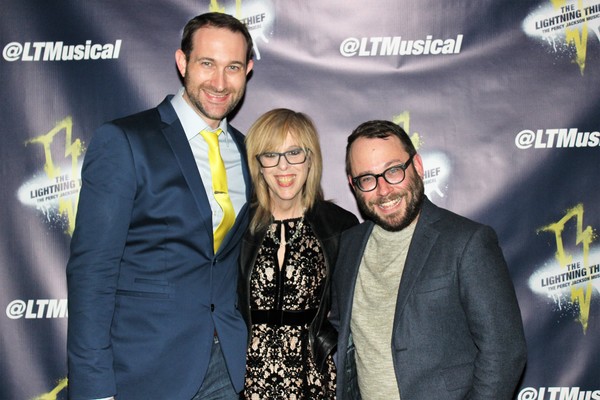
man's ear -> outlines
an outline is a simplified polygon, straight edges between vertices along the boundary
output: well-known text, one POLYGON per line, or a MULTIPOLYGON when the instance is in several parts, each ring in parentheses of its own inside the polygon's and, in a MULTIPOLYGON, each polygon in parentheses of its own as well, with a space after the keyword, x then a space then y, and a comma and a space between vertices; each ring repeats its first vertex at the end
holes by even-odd
POLYGON ((253 68, 253 66, 254 64, 252 59, 248 61, 246 68, 246 75, 248 75, 251 71, 253 68))
POLYGON ((175 58, 177 67, 182 78, 183 76, 184 78, 186 70, 187 66, 187 58, 184 52, 180 49, 178 49, 175 54, 175 58))
POLYGON ((424 177, 424 171, 423 166, 422 159, 419 153, 416 153, 413 158, 413 164, 417 173, 422 180, 424 177))

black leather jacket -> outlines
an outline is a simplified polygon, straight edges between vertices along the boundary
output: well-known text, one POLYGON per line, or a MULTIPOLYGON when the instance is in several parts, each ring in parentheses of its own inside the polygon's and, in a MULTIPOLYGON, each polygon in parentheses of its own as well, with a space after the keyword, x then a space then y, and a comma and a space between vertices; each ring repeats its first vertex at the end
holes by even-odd
MULTIPOLYGON (((309 346, 317 366, 322 371, 327 356, 335 350, 337 341, 337 333, 327 318, 330 308, 330 281, 337 258, 341 232, 357 224, 358 220, 355 215, 328 201, 317 201, 311 209, 306 212, 305 219, 310 225, 320 243, 324 254, 327 271, 326 281, 317 313, 310 325, 309 334, 309 346)), ((250 300, 249 286, 251 276, 258 251, 266 233, 266 229, 251 235, 248 230, 242 242, 240 261, 240 274, 238 282, 238 306, 247 324, 250 333, 252 323, 249 304, 250 300)))

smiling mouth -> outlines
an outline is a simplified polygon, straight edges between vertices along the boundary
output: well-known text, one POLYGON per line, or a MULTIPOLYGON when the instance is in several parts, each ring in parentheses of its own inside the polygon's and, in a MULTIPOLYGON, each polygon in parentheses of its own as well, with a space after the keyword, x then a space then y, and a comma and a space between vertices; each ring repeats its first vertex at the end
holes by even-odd
POLYGON ((213 102, 220 103, 224 102, 228 97, 230 93, 216 93, 208 91, 205 91, 206 96, 208 100, 213 102))
POLYGON ((294 179, 294 177, 292 176, 285 176, 281 177, 276 177, 276 179, 279 185, 284 186, 289 186, 293 183, 294 179))
POLYGON ((395 198, 388 201, 382 202, 377 203, 377 207, 385 211, 395 208, 402 201, 402 197, 400 196, 395 198))

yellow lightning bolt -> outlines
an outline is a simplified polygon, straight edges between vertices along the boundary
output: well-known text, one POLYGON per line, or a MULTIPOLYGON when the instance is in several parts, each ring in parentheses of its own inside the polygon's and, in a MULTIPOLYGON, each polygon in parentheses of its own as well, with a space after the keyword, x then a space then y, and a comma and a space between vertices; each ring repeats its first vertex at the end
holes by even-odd
MULTIPOLYGON (((220 5, 218 0, 212 0, 210 1, 209 10, 211 12, 215 12, 224 13, 225 11, 225 7, 220 5)), ((236 6, 235 15, 238 19, 242 18, 241 12, 241 8, 242 0, 236 0, 236 6)))
POLYGON ((59 382, 57 386, 49 392, 41 395, 31 400, 56 400, 59 392, 66 388, 68 383, 68 378, 64 378, 59 381, 59 382))
POLYGON ((410 131, 410 111, 405 111, 397 115, 392 118, 392 122, 402 127, 405 131, 410 136, 414 146, 418 150, 423 144, 422 138, 420 136, 416 131, 411 136, 410 131))
POLYGON ((218 0, 212 0, 210 1, 209 10, 211 12, 225 13, 225 9, 224 5, 223 7, 220 6, 218 0))
MULTIPOLYGON (((588 29, 588 24, 587 19, 583 21, 581 31, 581 36, 578 27, 565 27, 565 35, 567 43, 571 43, 576 49, 576 54, 574 62, 578 64, 582 76, 585 68, 587 47, 588 29)), ((555 9, 559 9, 567 3, 567 0, 550 0, 555 9)), ((578 0, 577 7, 583 14, 583 0, 578 0)))
MULTIPOLYGON (((46 174, 52 181, 61 175, 60 167, 55 166, 52 155, 51 145, 58 134, 64 131, 65 135, 65 149, 64 158, 71 158, 71 176, 74 180, 78 175, 78 169, 77 169, 79 158, 83 152, 83 145, 79 139, 72 140, 72 127, 73 123, 71 117, 67 117, 57 123, 55 127, 45 134, 32 139, 25 142, 25 145, 32 144, 42 144, 44 151, 45 161, 44 170, 46 174)), ((71 235, 75 226, 75 219, 77 204, 77 198, 65 199, 59 198, 59 214, 66 216, 68 222, 67 233, 71 235)))
MULTIPOLYGON (((562 268, 566 268, 573 260, 573 256, 565 250, 562 234, 564 230, 566 223, 573 218, 576 218, 576 245, 582 245, 583 260, 584 268, 589 267, 589 253, 590 245, 593 241, 595 237, 593 229, 589 226, 583 229, 583 215, 584 211, 583 204, 580 204, 568 210, 563 218, 556 222, 540 228, 538 231, 554 232, 557 249, 555 256, 562 268)), ((589 317, 589 312, 593 287, 590 280, 585 287, 571 287, 571 300, 578 303, 580 309, 579 322, 582 323, 584 335, 587 329, 589 317)))

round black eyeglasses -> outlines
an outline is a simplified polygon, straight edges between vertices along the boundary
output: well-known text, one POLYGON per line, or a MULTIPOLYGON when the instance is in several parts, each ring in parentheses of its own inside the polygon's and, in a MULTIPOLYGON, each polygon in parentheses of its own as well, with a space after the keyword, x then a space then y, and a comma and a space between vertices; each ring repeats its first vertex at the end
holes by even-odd
POLYGON ((256 158, 261 166, 261 167, 265 168, 269 168, 276 167, 279 163, 282 156, 286 159, 287 163, 291 165, 301 164, 305 162, 307 157, 307 150, 301 148, 297 148, 284 152, 280 153, 276 152, 267 152, 256 155, 256 158))
POLYGON ((395 165, 378 174, 366 174, 355 177, 352 178, 352 182, 357 188, 363 192, 369 192, 377 189, 379 177, 383 177, 387 183, 393 185, 400 184, 405 178, 405 172, 413 160, 414 155, 411 155, 406 163, 395 165))

